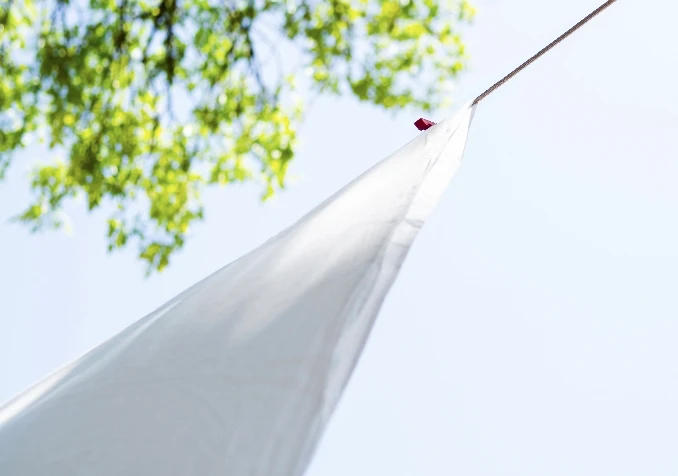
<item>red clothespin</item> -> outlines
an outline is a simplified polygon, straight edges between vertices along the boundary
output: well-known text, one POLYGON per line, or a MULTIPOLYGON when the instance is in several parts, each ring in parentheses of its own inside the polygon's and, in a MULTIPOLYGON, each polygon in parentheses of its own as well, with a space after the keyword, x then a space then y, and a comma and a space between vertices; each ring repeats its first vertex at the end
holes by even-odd
POLYGON ((414 122, 414 124, 420 132, 428 129, 433 126, 437 124, 436 123, 429 120, 423 118, 419 118, 418 120, 414 122))

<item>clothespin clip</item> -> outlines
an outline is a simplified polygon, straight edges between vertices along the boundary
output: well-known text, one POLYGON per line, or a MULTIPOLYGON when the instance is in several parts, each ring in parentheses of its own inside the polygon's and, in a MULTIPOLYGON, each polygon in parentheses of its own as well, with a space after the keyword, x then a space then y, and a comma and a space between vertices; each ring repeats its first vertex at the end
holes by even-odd
POLYGON ((420 131, 424 131, 435 125, 436 125, 436 123, 429 120, 423 118, 419 118, 418 120, 414 122, 414 124, 417 128, 420 131))

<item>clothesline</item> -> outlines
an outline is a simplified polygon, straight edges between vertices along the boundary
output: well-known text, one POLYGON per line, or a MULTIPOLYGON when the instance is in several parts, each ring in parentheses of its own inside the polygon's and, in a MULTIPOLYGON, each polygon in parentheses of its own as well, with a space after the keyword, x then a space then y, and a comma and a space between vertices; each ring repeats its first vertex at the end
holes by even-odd
POLYGON ((489 88, 475 99, 472 104, 475 105, 485 98, 528 66, 557 45, 562 41, 610 6, 618 0, 609 0, 588 15, 567 31, 537 53, 489 88))

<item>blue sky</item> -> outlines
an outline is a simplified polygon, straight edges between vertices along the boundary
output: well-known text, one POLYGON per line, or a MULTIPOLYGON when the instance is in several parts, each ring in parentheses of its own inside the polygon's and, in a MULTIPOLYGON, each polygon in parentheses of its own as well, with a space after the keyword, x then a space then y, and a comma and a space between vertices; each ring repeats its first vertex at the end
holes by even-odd
MULTIPOLYGON (((678 216, 678 105, 675 27, 678 3, 656 0, 623 0, 483 102, 476 113, 463 165, 417 241, 385 305, 364 354, 309 471, 308 476, 374 475, 599 475, 678 474, 678 416, 678 216)), ((71 208, 74 236, 56 233, 31 236, 25 229, 5 221, 27 202, 25 175, 38 152, 23 153, 0 190, 0 402, 5 400, 149 312, 201 278, 261 243, 416 134, 411 114, 388 115, 350 101, 319 99, 302 133, 302 147, 292 171, 297 180, 270 205, 256 203, 258 189, 247 187, 209 192, 207 222, 194 229, 190 241, 166 273, 147 279, 132 253, 106 254, 103 215, 87 216, 77 207, 71 208)), ((457 104, 469 100, 597 6, 602 0, 541 1, 537 0, 476 0, 479 16, 467 35, 472 69, 458 82, 457 104)), ((432 120, 452 112, 440 111, 432 120)))

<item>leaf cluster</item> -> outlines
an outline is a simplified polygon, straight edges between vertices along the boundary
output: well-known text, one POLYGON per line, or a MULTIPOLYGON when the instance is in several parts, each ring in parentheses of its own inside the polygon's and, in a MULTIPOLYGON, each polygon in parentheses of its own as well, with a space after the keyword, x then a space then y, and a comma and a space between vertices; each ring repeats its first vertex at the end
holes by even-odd
POLYGON ((67 200, 82 196, 90 211, 109 203, 108 236, 109 250, 135 243, 150 270, 163 270, 174 252, 183 246, 190 226, 205 215, 201 196, 206 186, 256 181, 262 184, 264 200, 285 186, 286 174, 294 153, 304 108, 296 83, 304 77, 313 93, 346 94, 387 109, 412 106, 426 110, 438 106, 445 97, 446 86, 465 66, 466 53, 457 26, 472 19, 474 11, 466 0, 232 0, 0 0, 0 180, 16 152, 40 138, 63 157, 39 167, 31 178, 34 200, 19 217, 35 229, 62 226, 59 213, 67 200), (287 72, 281 53, 282 44, 295 48, 301 59, 300 67, 287 72))

